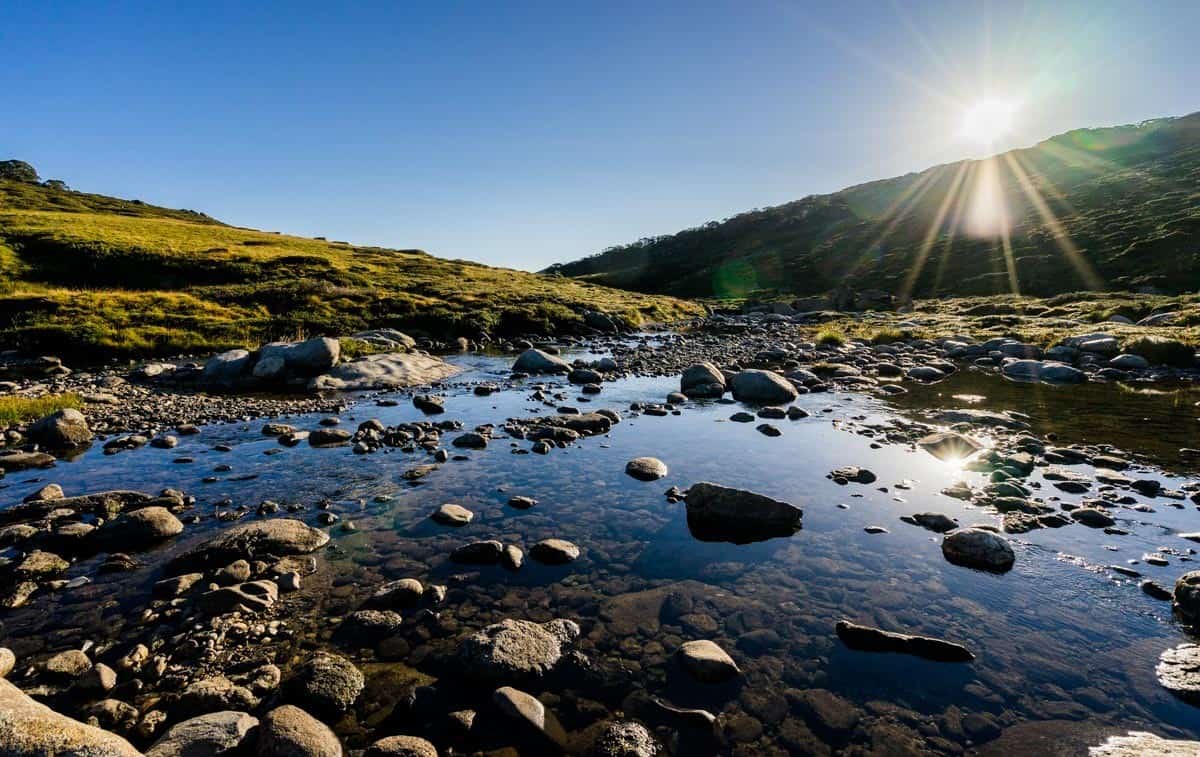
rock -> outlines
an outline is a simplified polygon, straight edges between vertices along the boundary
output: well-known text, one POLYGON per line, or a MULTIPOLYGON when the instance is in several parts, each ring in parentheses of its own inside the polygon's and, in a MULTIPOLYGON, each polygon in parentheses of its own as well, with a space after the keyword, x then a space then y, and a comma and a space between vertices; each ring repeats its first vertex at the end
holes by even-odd
POLYGON ((247 375, 251 372, 252 364, 249 351, 242 349, 234 349, 214 356, 208 360, 199 378, 199 383, 217 388, 231 389, 242 383, 247 375))
POLYGON ((1115 520, 1103 510, 1096 508, 1079 508, 1068 513, 1072 519, 1087 526, 1094 528, 1103 528, 1111 526, 1115 524, 1115 520))
POLYGON ((726 381, 723 373, 712 364, 707 362, 692 365, 683 372, 680 383, 681 391, 685 396, 696 398, 715 398, 723 395, 726 388, 726 381))
POLYGON ((754 369, 748 369, 736 373, 731 382, 731 388, 735 399, 746 402, 768 404, 786 404, 796 399, 798 393, 793 385, 784 377, 771 371, 754 369))
POLYGON ((1108 361, 1108 366, 1114 368, 1127 371, 1136 370, 1143 370, 1149 368, 1150 364, 1147 359, 1139 355, 1124 353, 1116 356, 1108 361))
POLYGON ((503 546, 500 541, 490 540, 469 543, 457 548, 450 555, 451 561, 468 564, 494 564, 499 560, 503 552, 503 546))
POLYGON ((855 466, 847 466, 836 469, 829 474, 836 482, 841 483, 852 482, 862 484, 871 484, 877 480, 876 475, 869 470, 855 466))
POLYGON ((328 373, 314 378, 309 382, 308 387, 311 391, 329 390, 350 391, 396 388, 425 385, 437 382, 459 373, 461 369, 433 356, 415 353, 378 353, 354 361, 339 364, 328 373))
POLYGON ((80 678, 92 668, 92 662, 82 650, 67 650, 48 658, 42 667, 46 674, 60 680, 72 680, 80 678))
POLYGON ((443 397, 426 394, 414 395, 412 400, 414 407, 426 414, 441 414, 445 412, 445 401, 443 397))
POLYGON ((437 748, 430 742, 420 737, 399 735, 385 738, 377 741, 368 748, 362 757, 438 757, 437 748))
POLYGON ((1160 655, 1159 662, 1155 670, 1159 683, 1173 694, 1187 701, 1200 704, 1200 644, 1184 643, 1165 651, 1160 655))
POLYGON ((929 530, 939 533, 944 533, 953 530, 958 527, 958 523, 950 517, 940 513, 926 512, 924 513, 917 513, 911 516, 913 522, 918 525, 929 530))
POLYGON ((838 636, 847 647, 861 651, 890 652, 908 654, 936 661, 947 662, 966 662, 975 659, 975 655, 962 645, 934 638, 896 633, 857 624, 841 619, 836 625, 835 629, 838 636))
POLYGON ((425 592, 425 588, 419 580, 411 578, 405 578, 385 583, 373 593, 368 602, 372 607, 399 608, 407 608, 416 605, 422 598, 425 592))
POLYGON ((714 642, 707 640, 697 640, 683 643, 676 652, 676 657, 686 671, 696 679, 703 682, 718 683, 740 675, 740 669, 731 657, 714 642))
POLYGON ((591 754, 595 757, 655 757, 662 753, 662 749, 651 733, 640 723, 629 721, 615 721, 607 724, 599 733, 592 746, 591 754))
POLYGON ((118 545, 125 549, 149 546, 182 533, 184 526, 170 511, 161 505, 142 508, 125 513, 106 523, 95 532, 96 539, 103 545, 118 545))
POLYGON ((26 434, 30 440, 46 448, 54 450, 71 449, 86 445, 92 441, 93 435, 87 424, 85 416, 78 410, 71 408, 64 408, 30 425, 26 434))
POLYGON ((59 574, 67 570, 71 566, 68 562, 54 553, 41 550, 34 550, 26 555, 16 566, 16 572, 23 575, 36 578, 44 578, 59 574))
POLYGON ((466 676, 495 683, 516 682, 540 677, 552 670, 562 658, 564 647, 574 641, 580 633, 578 625, 572 621, 559 619, 540 624, 524 620, 506 619, 464 638, 458 645, 457 658, 466 676))
POLYGON ((1089 757, 1197 757, 1200 753, 1200 741, 1188 740, 1168 740, 1151 733, 1138 731, 1131 731, 1124 735, 1111 735, 1100 745, 1090 748, 1088 752, 1089 757))
POLYGON ((236 684, 224 676, 216 676, 211 678, 202 679, 189 684, 180 695, 175 708, 181 715, 190 716, 225 710, 245 711, 254 709, 260 703, 254 693, 247 688, 236 684))
POLYGON ((468 432, 458 436, 452 441, 452 445, 459 448, 476 449, 483 449, 487 447, 488 443, 487 437, 477 432, 468 432))
POLYGON ((861 718, 858 708, 846 699, 826 689, 809 689, 793 693, 786 692, 793 706, 801 711, 809 723, 820 732, 828 734, 846 734, 854 730, 861 718))
POLYGON ((451 503, 447 503, 441 505, 430 517, 440 524, 458 527, 466 525, 471 522, 474 516, 471 511, 459 505, 451 503))
POLYGON ((337 446, 348 443, 353 436, 348 430, 336 428, 320 428, 309 432, 308 439, 310 446, 317 447, 337 446))
POLYGON ((981 445, 970 438, 954 432, 937 432, 921 438, 916 444, 939 459, 953 461, 965 459, 981 449, 981 445))
POLYGON ((537 504, 537 500, 527 496, 519 495, 514 495, 508 499, 508 505, 513 508, 522 510, 532 508, 537 504))
POLYGON ((518 570, 522 567, 524 560, 524 554, 522 550, 514 545, 505 545, 501 559, 501 563, 506 569, 513 570, 518 570))
POLYGON ((388 610, 359 610, 349 615, 338 628, 337 635, 340 639, 351 643, 356 646, 371 646, 396 635, 401 631, 403 619, 399 612, 388 610))
POLYGON ((493 702, 502 713, 510 718, 527 724, 539 732, 544 731, 546 724, 546 714, 544 705, 533 696, 509 686, 504 686, 496 690, 493 694, 493 702))
POLYGON ((570 371, 568 375, 568 381, 573 384, 594 385, 602 384, 604 377, 597 371, 584 368, 577 368, 570 371))
POLYGON ((140 757, 141 753, 124 739, 114 734, 82 723, 57 713, 30 698, 6 680, 0 679, 0 753, 17 757, 33 757, 37 755, 57 755, 61 757, 140 757))
POLYGON ((40 468, 52 466, 55 462, 55 458, 51 455, 41 452, 8 451, 0 454, 0 471, 10 472, 34 468, 40 468))
POLYGON ((210 541, 172 560, 168 567, 168 572, 173 575, 224 566, 234 560, 269 555, 277 557, 311 553, 326 545, 329 540, 328 534, 294 519, 281 518, 259 521, 235 526, 219 534, 210 541))
POLYGON ((11 673, 15 666, 16 660, 15 654, 9 649, 5 647, 0 647, 0 679, 6 678, 11 673))
POLYGON ((1193 625, 1200 624, 1200 570, 1185 573, 1175 582, 1173 598, 1173 609, 1180 618, 1193 625))
POLYGON ((627 464, 625 470, 626 474, 636 479, 644 481, 651 481, 663 478, 668 474, 668 467, 659 459, 652 457, 640 457, 630 460, 627 464))
POLYGON ((225 755, 231 756, 244 752, 247 745, 247 737, 259 724, 258 719, 244 712, 222 711, 199 716, 173 725, 146 753, 146 757, 193 757, 225 755))
POLYGON ((289 343, 278 342, 265 345, 259 349, 257 362, 269 361, 275 363, 282 361, 283 365, 282 371, 276 370, 270 373, 274 376, 284 375, 287 377, 310 378, 327 372, 338 363, 340 356, 340 342, 336 339, 325 337, 314 337, 301 342, 289 343))
POLYGON ((1061 383, 1066 384, 1081 383, 1087 381, 1087 375, 1081 371, 1067 364, 1058 362, 1025 359, 1006 361, 1001 369, 1002 374, 1006 377, 1021 381, 1041 381, 1049 383, 1061 383))
POLYGON ((237 611, 249 613, 260 612, 270 608, 278 599, 278 586, 273 581, 259 580, 219 588, 200 595, 197 601, 199 608, 210 615, 222 615, 237 611))
POLYGON ((1011 568, 1015 560, 1015 555, 1011 546, 1004 537, 990 531, 977 528, 963 528, 948 533, 943 539, 942 550, 944 557, 953 564, 996 572, 1006 572, 1011 568))
POLYGON ((300 708, 292 705, 283 705, 272 710, 263 717, 259 729, 256 754, 260 757, 342 757, 343 751, 340 742, 329 728, 300 708))
POLYGON ((580 554, 579 548, 571 542, 560 539, 553 538, 540 541, 531 546, 529 550, 530 556, 542 563, 553 565, 565 564, 578 558, 580 554))
POLYGON ((689 516, 716 523, 726 523, 734 526, 757 527, 795 527, 799 525, 802 515, 800 508, 753 492, 724 486, 708 482, 699 482, 691 486, 684 495, 689 516))
POLYGON ((571 369, 567 363, 560 358, 537 349, 528 349, 519 356, 512 367, 512 371, 530 374, 553 373, 569 373, 571 369))
POLYGON ((289 700, 303 703, 319 714, 332 716, 349 710, 362 692, 365 685, 364 676, 349 659, 330 653, 317 653, 297 669, 286 685, 286 693, 289 700))
POLYGON ((52 483, 46 485, 21 500, 27 503, 41 501, 60 500, 66 497, 61 485, 52 483))

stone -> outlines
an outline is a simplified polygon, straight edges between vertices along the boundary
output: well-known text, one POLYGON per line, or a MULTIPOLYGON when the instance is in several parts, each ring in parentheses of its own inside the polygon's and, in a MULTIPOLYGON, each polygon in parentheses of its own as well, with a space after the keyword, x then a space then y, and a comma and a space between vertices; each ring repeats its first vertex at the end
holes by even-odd
POLYGON ((9 649, 5 647, 0 647, 0 679, 7 678, 14 668, 16 663, 16 658, 14 653, 9 649))
POLYGON ((689 516, 712 522, 748 527, 796 527, 801 521, 802 511, 794 506, 751 491, 738 489, 707 482, 699 482, 691 486, 684 495, 689 516))
POLYGON ((447 503, 441 505, 430 517, 440 524, 458 527, 466 525, 471 522, 474 516, 471 511, 459 505, 451 503, 447 503))
POLYGON ((842 697, 826 689, 809 689, 801 691, 791 691, 785 692, 792 705, 804 715, 806 720, 818 731, 828 734, 848 734, 860 723, 861 715, 856 706, 842 697))
POLYGON ((573 561, 579 557, 580 551, 577 546, 566 540, 553 538, 540 541, 532 545, 529 550, 530 556, 542 563, 552 565, 564 564, 573 561))
POLYGON ((64 408, 30 425, 26 434, 30 440, 48 449, 56 450, 71 449, 86 445, 92 441, 93 435, 83 414, 78 410, 71 408, 64 408))
POLYGON ((1200 570, 1188 572, 1179 577, 1175 583, 1173 595, 1173 610, 1183 620, 1193 625, 1200 624, 1200 570))
POLYGON ((244 349, 234 349, 215 355, 207 361, 199 378, 199 383, 217 388, 231 389, 241 383, 252 368, 250 352, 244 349))
POLYGON ((668 467, 659 459, 652 457, 639 457, 631 460, 627 463, 625 470, 626 474, 641 481, 651 481, 663 478, 668 474, 668 467))
POLYGON ((383 584, 380 588, 375 591, 369 600, 369 604, 374 607, 397 608, 405 608, 415 606, 422 598, 426 589, 421 582, 412 578, 403 578, 383 584))
POLYGON ((234 612, 254 613, 268 610, 278 599, 278 585, 271 580, 258 580, 219 588, 200 595, 197 600, 197 605, 202 611, 211 615, 222 615, 234 612))
POLYGON ((493 701, 500 712, 512 719, 525 723, 540 732, 544 730, 546 725, 546 714, 544 705, 537 699, 531 695, 509 686, 505 686, 497 689, 493 694, 493 701))
POLYGON ((238 685, 224 676, 215 676, 192 682, 181 692, 175 708, 181 715, 189 717, 220 711, 244 711, 253 710, 259 703, 258 697, 246 687, 238 685))
POLYGON ((942 550, 944 557, 953 564, 995 572, 1004 572, 1010 569, 1015 561, 1015 555, 1010 544, 1004 537, 990 531, 976 528, 963 528, 948 533, 943 539, 942 550))
POLYGON ((1072 510, 1069 514, 1072 519, 1087 526, 1094 528, 1104 528, 1114 525, 1116 521, 1107 513, 1101 509, 1088 507, 1072 510))
POLYGON ((503 552, 503 546, 501 542, 493 540, 484 540, 470 543, 459 547, 452 551, 450 559, 455 562, 470 564, 494 564, 499 560, 503 552))
POLYGON ((348 443, 352 437, 352 433, 345 429, 324 427, 309 432, 308 439, 310 446, 317 447, 339 446, 348 443))
POLYGON ((1187 701, 1200 704, 1200 644, 1185 643, 1166 650, 1161 654, 1155 670, 1159 683, 1173 694, 1187 701))
POLYGON ((260 722, 256 754, 260 757, 343 757, 342 746, 332 731, 325 725, 299 707, 291 705, 282 705, 268 712, 260 722))
POLYGON ((723 373, 712 364, 706 362, 693 365, 683 371, 680 383, 680 391, 686 396, 694 398, 714 398, 722 396, 726 389, 726 381, 723 373))
POLYGON ((414 396, 412 400, 414 407, 426 414, 441 414, 445 412, 445 401, 443 397, 425 394, 419 394, 414 396))
POLYGON ((969 438, 955 432, 936 432, 920 439, 916 444, 931 454, 941 460, 955 461, 964 459, 969 457, 982 448, 980 444, 969 438))
POLYGON ((537 349, 532 348, 523 352, 517 359, 512 367, 512 371, 530 374, 553 373, 569 373, 571 369, 567 363, 560 358, 537 349))
POLYGON ((1126 734, 1109 736, 1102 744, 1089 748, 1088 757, 1200 757, 1200 741, 1190 740, 1169 740, 1148 732, 1131 731, 1126 734))
POLYGON ((92 668, 92 662, 82 650, 68 650, 54 655, 46 660, 43 666, 44 671, 49 675, 55 678, 68 680, 80 678, 92 668))
POLYGON ((696 640, 683 643, 676 652, 676 657, 686 671, 699 681, 711 683, 723 682, 739 675, 741 671, 734 660, 714 642, 707 640, 696 640))
POLYGON ((326 374, 314 377, 308 384, 309 391, 333 390, 346 391, 398 388, 426 385, 446 379, 459 373, 461 369, 433 356, 416 353, 379 353, 349 362, 339 364, 326 374))
POLYGON ((17 757, 32 757, 36 755, 58 755, 62 757, 138 757, 142 754, 126 740, 114 734, 64 716, 33 700, 7 681, 0 678, 0 753, 17 757))
POLYGON ((10 451, 0 454, 0 469, 7 472, 23 470, 34 468, 42 468, 52 466, 56 460, 53 456, 43 452, 10 451))
POLYGON ((639 723, 631 721, 615 721, 604 726, 594 741, 591 754, 595 757, 654 757, 663 753, 661 747, 647 728, 639 723))
POLYGON ((103 545, 118 545, 125 549, 149 546, 182 533, 184 526, 170 510, 160 506, 150 506, 127 512, 106 523, 95 532, 97 540, 103 545))
POLYGON ((399 633, 402 629, 403 619, 399 612, 388 610, 368 610, 352 612, 338 628, 337 635, 342 640, 350 642, 357 646, 370 646, 399 633))
POLYGON ((975 655, 962 645, 934 638, 892 632, 857 624, 841 619, 836 625, 835 629, 838 636, 847 647, 861 651, 890 652, 908 654, 940 662, 967 662, 975 659, 975 655))
POLYGON ((234 711, 221 711, 203 715, 175 724, 147 750, 146 757, 193 757, 227 755, 231 757, 245 751, 249 735, 259 726, 259 719, 247 713, 234 711))
POLYGON ((270 555, 278 557, 311 553, 326 545, 329 540, 328 534, 294 519, 280 518, 247 523, 233 527, 217 535, 207 543, 188 551, 171 561, 168 566, 168 573, 177 574, 224 566, 235 560, 270 555))
POLYGON ((790 403, 796 399, 798 393, 794 386, 784 377, 772 371, 753 369, 747 369, 735 374, 730 384, 735 399, 746 402, 776 405, 790 403))
POLYGON ((364 676, 354 663, 342 656, 330 653, 317 653, 296 669, 285 688, 288 700, 302 703, 319 714, 328 715, 337 715, 350 709, 363 691, 365 684, 364 676))
POLYGON ((485 449, 488 445, 488 438, 482 434, 475 432, 467 432, 454 438, 451 444, 456 447, 470 449, 485 449))
POLYGON ((325 373, 336 365, 340 358, 340 342, 336 339, 325 337, 314 337, 304 341, 291 343, 277 342, 265 345, 259 349, 255 370, 256 376, 258 372, 258 364, 269 361, 272 367, 264 373, 270 377, 309 378, 325 373), (281 360, 282 368, 276 367, 281 360))
POLYGON ((363 757, 438 757, 437 749, 432 743, 422 738, 411 736, 399 735, 387 737, 376 742, 366 749, 363 757))
POLYGON ((846 466, 833 470, 830 475, 836 482, 841 483, 850 482, 862 484, 870 484, 876 481, 877 477, 872 471, 855 466, 846 466))
POLYGON ((505 619, 466 637, 458 644, 457 657, 466 676, 495 683, 516 682, 541 677, 552 670, 562 658, 565 646, 573 642, 580 633, 579 627, 574 621, 559 619, 540 624, 525 620, 505 619))
POLYGON ((41 550, 34 550, 26 555, 16 566, 16 571, 26 576, 37 578, 44 578, 59 574, 67 570, 71 566, 68 562, 54 553, 41 550))
POLYGON ((914 523, 928 530, 940 533, 951 531, 958 527, 958 523, 947 515, 941 513, 926 512, 914 514, 911 518, 914 523))
POLYGON ((52 483, 42 487, 30 495, 24 498, 22 502, 32 502, 41 501, 60 500, 66 497, 61 485, 52 483))

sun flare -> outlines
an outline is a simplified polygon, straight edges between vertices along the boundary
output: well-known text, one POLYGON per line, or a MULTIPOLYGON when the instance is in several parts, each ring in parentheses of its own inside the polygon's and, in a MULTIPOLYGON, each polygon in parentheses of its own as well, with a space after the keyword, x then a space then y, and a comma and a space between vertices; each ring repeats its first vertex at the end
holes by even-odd
POLYGON ((977 101, 964 111, 960 128, 960 134, 963 138, 985 144, 993 143, 1012 129, 1020 105, 1015 100, 1002 98, 990 97, 977 101))

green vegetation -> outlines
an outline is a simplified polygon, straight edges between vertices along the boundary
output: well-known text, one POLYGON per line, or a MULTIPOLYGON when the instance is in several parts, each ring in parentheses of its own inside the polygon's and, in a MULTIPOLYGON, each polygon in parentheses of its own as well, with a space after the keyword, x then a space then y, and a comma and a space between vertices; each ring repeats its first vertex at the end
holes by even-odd
POLYGON ((82 404, 80 397, 72 392, 58 395, 51 395, 35 398, 16 396, 6 396, 0 397, 0 428, 43 417, 65 408, 79 408, 82 404))
POLYGON ((815 340, 817 344, 828 346, 842 346, 847 340, 844 332, 840 329, 824 328, 817 333, 815 340))
POLYGON ((436 258, 420 251, 364 247, 231 227, 193 211, 177 210, 26 182, 0 180, 0 343, 30 352, 89 358, 208 352, 308 334, 346 335, 366 328, 391 327, 438 338, 496 336, 572 331, 582 329, 586 311, 600 311, 630 325, 678 320, 704 312, 700 306, 668 297, 640 295, 580 281, 436 258))
POLYGON ((638 291, 721 299, 760 298, 821 294, 845 285, 852 290, 879 289, 903 299, 1012 293, 1045 296, 1084 290, 1187 292, 1200 288, 1200 113, 1196 114, 1121 127, 1074 131, 987 161, 964 161, 746 213, 667 236, 650 238, 548 269, 561 274, 638 291), (991 193, 1003 198, 1003 213, 980 211, 977 201, 991 193), (1011 220, 1007 241, 999 233, 1001 216, 1011 220))

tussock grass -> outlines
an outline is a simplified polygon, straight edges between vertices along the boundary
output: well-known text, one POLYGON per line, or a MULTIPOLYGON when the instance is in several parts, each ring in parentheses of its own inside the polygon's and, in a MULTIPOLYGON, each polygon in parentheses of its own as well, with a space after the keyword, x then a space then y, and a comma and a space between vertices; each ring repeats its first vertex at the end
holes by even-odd
POLYGON ((825 346, 841 346, 845 344, 847 340, 845 332, 839 329, 829 328, 824 328, 817 333, 815 340, 817 344, 825 346))
POLYGON ((82 404, 80 397, 72 393, 66 393, 35 398, 16 396, 8 396, 0 397, 0 427, 9 426, 31 420, 35 420, 65 408, 79 408, 82 404))

